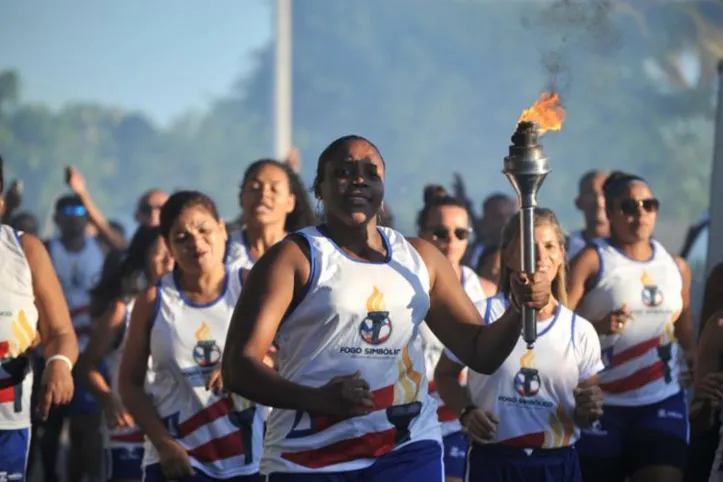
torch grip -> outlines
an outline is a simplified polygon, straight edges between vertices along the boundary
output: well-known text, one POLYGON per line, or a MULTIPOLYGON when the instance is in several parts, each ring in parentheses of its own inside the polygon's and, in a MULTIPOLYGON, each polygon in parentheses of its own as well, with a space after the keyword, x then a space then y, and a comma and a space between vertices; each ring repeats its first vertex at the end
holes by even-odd
MULTIPOLYGON (((528 204, 526 203, 521 205, 521 211, 520 215, 522 268, 526 274, 531 275, 535 272, 536 258, 534 232, 534 204, 528 204)), ((523 305, 522 310, 523 332, 523 337, 529 348, 533 348, 537 335, 537 312, 523 305)))

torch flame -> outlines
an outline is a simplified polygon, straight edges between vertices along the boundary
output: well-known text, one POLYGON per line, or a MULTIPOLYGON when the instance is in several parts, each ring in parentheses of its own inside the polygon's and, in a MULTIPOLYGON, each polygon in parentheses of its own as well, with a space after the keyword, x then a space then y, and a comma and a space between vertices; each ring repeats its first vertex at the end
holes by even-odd
POLYGON ((566 117, 566 112, 560 104, 560 98, 558 94, 554 92, 543 92, 539 98, 532 107, 523 111, 517 123, 525 121, 532 122, 538 126, 538 135, 542 136, 549 130, 557 131, 561 130, 562 124, 566 117))
POLYGON ((202 323, 198 330, 196 330, 195 335, 197 341, 202 341, 211 339, 211 333, 209 328, 205 322, 202 322, 202 323))
POLYGON ((375 312, 384 311, 384 306, 383 293, 375 286, 372 293, 368 299, 367 298, 366 307, 368 312, 375 312))
POLYGON ((525 354, 520 357, 520 364, 522 368, 534 368, 534 351, 530 349, 528 349, 525 353, 525 354))

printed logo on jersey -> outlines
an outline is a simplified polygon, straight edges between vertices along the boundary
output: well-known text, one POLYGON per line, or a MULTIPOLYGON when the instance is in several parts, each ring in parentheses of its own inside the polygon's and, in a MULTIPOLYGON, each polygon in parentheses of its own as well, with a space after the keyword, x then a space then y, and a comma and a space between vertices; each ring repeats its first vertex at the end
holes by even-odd
POLYGON ((641 281, 643 288, 641 295, 642 301, 645 306, 653 308, 660 306, 663 302, 663 293, 646 272, 642 272, 641 281))
POLYGON ((383 293, 375 286, 372 293, 366 303, 367 315, 359 326, 359 332, 362 340, 371 345, 379 345, 384 343, 391 336, 392 326, 389 316, 389 312, 384 310, 384 304, 383 293))
POLYGON ((389 317, 389 312, 386 308, 383 293, 374 285, 372 292, 366 302, 366 315, 359 325, 358 332, 362 342, 361 346, 354 344, 357 346, 341 346, 338 351, 342 354, 354 357, 377 358, 377 357, 390 358, 396 357, 402 352, 401 348, 393 347, 383 346, 389 339, 392 333, 392 322, 389 317))
POLYGON ((520 363, 521 367, 514 379, 514 385, 517 393, 524 397, 531 397, 536 395, 539 391, 541 383, 538 370, 534 368, 534 354, 533 350, 528 349, 525 354, 520 357, 520 363))
POLYGON ((520 358, 520 368, 513 380, 514 391, 520 396, 510 396, 502 394, 497 397, 498 402, 537 409, 551 409, 554 405, 551 401, 543 399, 537 396, 541 387, 541 380, 539 372, 534 366, 534 354, 533 350, 527 350, 520 358))
POLYGON ((215 340, 211 339, 211 332, 205 322, 203 322, 197 331, 196 329, 195 335, 197 342, 193 350, 193 357, 200 367, 207 367, 215 365, 220 361, 221 356, 221 352, 215 340))

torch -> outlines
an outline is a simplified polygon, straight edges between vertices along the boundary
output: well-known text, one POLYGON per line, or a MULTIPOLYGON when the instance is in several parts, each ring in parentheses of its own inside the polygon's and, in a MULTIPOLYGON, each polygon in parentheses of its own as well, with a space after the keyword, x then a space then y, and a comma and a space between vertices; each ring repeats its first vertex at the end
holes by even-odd
MULTIPOLYGON (((516 192, 520 206, 521 257, 523 271, 528 274, 534 273, 536 261, 534 231, 534 209, 537 205, 537 196, 539 189, 550 170, 548 159, 544 156, 542 147, 537 140, 548 130, 560 130, 566 112, 558 105, 559 98, 556 94, 545 93, 533 107, 523 112, 515 132, 511 138, 512 144, 509 148, 509 154, 504 160, 504 173, 516 192)), ((523 337, 529 349, 533 349, 537 334, 537 311, 522 306, 523 337)))

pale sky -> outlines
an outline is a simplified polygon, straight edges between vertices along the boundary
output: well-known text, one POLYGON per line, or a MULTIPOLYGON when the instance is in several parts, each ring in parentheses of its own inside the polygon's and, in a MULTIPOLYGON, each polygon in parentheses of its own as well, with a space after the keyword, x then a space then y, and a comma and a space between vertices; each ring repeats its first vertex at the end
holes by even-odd
POLYGON ((211 0, 207 2, 188 0, 7 0, 0 3, 0 69, 16 69, 22 77, 22 100, 44 102, 55 108, 72 101, 96 101, 108 105, 141 110, 163 126, 186 110, 203 108, 212 99, 228 91, 235 79, 253 67, 253 53, 272 38, 272 0, 211 0))

